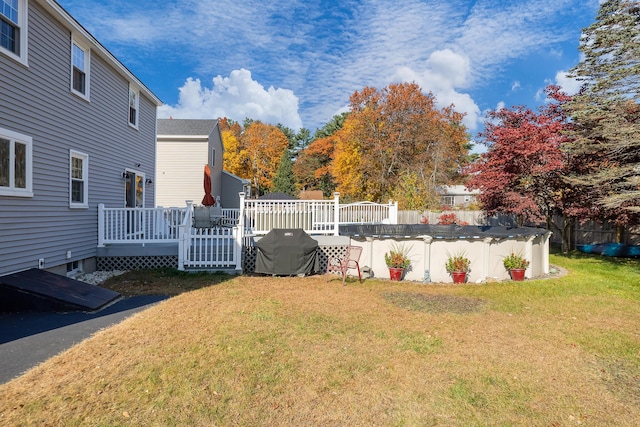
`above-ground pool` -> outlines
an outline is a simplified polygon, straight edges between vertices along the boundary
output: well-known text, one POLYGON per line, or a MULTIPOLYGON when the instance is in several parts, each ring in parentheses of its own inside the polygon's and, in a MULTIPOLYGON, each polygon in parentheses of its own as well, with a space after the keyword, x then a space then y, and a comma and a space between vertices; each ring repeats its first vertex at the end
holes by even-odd
POLYGON ((413 224, 408 225, 364 224, 340 225, 340 235, 349 237, 351 245, 364 247, 359 263, 361 267, 368 266, 375 277, 388 278, 389 274, 383 255, 394 246, 401 245, 408 249, 411 265, 405 272, 404 279, 423 282, 453 282, 445 267, 448 256, 462 254, 471 260, 471 268, 467 281, 479 283, 491 280, 503 280, 511 278, 503 265, 503 258, 513 252, 523 256, 531 262, 525 273, 525 278, 533 278, 549 273, 549 238, 551 233, 544 229, 524 227, 475 226, 413 224))

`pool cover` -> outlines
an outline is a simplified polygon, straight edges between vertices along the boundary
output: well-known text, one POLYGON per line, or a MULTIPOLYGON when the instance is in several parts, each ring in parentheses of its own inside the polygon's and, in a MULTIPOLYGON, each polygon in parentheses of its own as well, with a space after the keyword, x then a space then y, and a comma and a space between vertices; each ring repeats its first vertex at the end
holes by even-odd
POLYGON ((341 225, 339 229, 339 234, 352 237, 403 237, 405 238, 423 236, 430 236, 437 239, 474 239, 495 238, 500 239, 539 236, 549 232, 545 229, 530 227, 483 226, 474 226, 418 224, 403 224, 399 225, 379 224, 350 224, 348 225, 341 225))

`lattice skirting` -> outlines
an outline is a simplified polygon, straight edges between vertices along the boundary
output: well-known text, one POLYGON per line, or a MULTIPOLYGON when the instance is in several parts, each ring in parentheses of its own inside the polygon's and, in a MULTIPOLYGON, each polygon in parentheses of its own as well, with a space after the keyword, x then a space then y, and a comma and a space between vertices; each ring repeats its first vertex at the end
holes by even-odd
MULTIPOLYGON (((320 269, 319 273, 325 273, 328 259, 330 256, 337 257, 342 257, 346 250, 346 246, 342 245, 340 246, 319 246, 317 250, 317 255, 319 258, 318 262, 320 269)), ((254 273, 257 255, 257 246, 244 246, 243 251, 243 273, 254 273)))
POLYGON ((128 256, 98 257, 97 260, 97 270, 101 271, 124 270, 137 270, 163 268, 178 268, 178 255, 163 255, 161 256, 128 256))

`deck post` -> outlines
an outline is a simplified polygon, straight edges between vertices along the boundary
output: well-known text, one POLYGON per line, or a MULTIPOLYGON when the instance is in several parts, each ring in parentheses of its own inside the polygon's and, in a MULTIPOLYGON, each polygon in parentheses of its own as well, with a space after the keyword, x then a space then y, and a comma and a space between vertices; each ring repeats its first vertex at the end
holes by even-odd
POLYGON ((339 225, 340 219, 339 215, 340 211, 339 198, 340 193, 338 192, 334 192, 334 236, 338 236, 339 234, 339 225))
POLYGON ((389 223, 392 224, 398 224, 398 204, 397 200, 396 202, 389 200, 389 223))
POLYGON ((98 204, 98 247, 103 247, 105 246, 104 242, 105 238, 105 226, 104 222, 105 218, 104 211, 105 206, 103 203, 99 203, 101 204, 98 204))
POLYGON ((182 221, 178 228, 178 270, 185 271, 185 258, 186 252, 189 248, 186 241, 188 236, 190 232, 192 217, 192 200, 187 200, 186 203, 187 206, 185 216, 182 221))

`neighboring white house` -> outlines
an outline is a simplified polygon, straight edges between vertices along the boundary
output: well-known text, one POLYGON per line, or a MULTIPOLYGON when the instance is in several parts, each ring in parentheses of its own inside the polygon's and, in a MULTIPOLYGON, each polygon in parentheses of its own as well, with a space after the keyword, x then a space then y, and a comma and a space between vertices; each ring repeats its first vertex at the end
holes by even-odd
POLYGON ((0 0, 0 276, 37 268, 63 274, 94 270, 98 232, 98 204, 116 208, 152 206, 154 198, 156 108, 162 103, 153 93, 54 0, 0 0))
POLYGON ((223 156, 224 150, 218 120, 196 119, 157 119, 156 182, 156 206, 169 207, 184 207, 188 199, 199 205, 204 197, 204 168, 207 163, 210 167, 213 197, 220 200, 222 206, 229 208, 239 208, 239 194, 249 182, 223 171, 223 156))
POLYGON ((480 193, 480 190, 476 189, 472 190, 467 189, 464 185, 453 185, 449 186, 442 186, 438 188, 438 194, 440 195, 441 203, 445 206, 463 208, 468 206, 468 205, 477 201, 477 197, 480 193))

